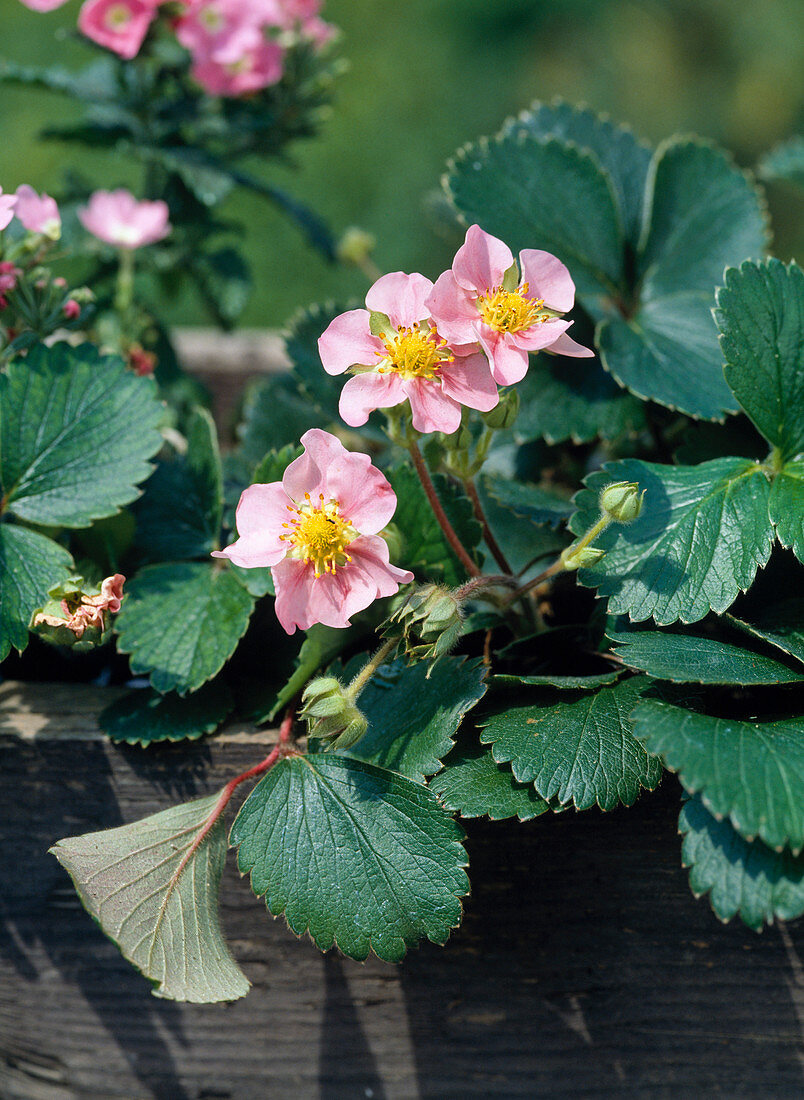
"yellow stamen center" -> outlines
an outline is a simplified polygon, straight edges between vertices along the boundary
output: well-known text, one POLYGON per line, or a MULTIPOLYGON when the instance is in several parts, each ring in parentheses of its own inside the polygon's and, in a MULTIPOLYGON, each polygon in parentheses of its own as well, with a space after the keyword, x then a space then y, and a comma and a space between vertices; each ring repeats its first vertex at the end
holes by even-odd
POLYGON ((110 7, 107 12, 105 21, 108 28, 113 31, 121 30, 129 23, 131 16, 131 12, 124 4, 117 4, 110 7))
POLYGON ((332 498, 328 501, 319 493, 319 503, 313 504, 309 494, 305 494, 305 502, 297 506, 287 505, 291 513, 290 522, 281 525, 289 530, 279 538, 290 543, 289 556, 313 565, 316 578, 326 574, 335 574, 337 569, 352 560, 345 549, 359 535, 348 519, 341 514, 338 502, 332 498))
POLYGON ((382 361, 378 368, 379 374, 391 371, 398 373, 405 379, 420 378, 431 380, 436 377, 444 364, 452 362, 455 358, 446 348, 446 341, 439 337, 435 329, 423 328, 416 322, 412 328, 400 328, 394 335, 378 334, 386 349, 385 355, 381 352, 376 353, 381 357, 382 361))
POLYGON ((550 313, 543 312, 544 300, 539 298, 528 299, 529 285, 525 283, 512 292, 498 287, 478 297, 477 303, 483 322, 490 327, 500 332, 519 332, 549 319, 550 313))

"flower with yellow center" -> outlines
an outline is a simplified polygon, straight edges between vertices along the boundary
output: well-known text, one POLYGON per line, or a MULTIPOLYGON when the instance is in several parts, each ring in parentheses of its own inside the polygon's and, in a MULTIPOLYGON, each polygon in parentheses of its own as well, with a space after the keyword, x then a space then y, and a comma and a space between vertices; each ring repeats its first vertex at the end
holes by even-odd
POLYGON ((483 322, 491 328, 499 332, 518 333, 550 319, 551 314, 543 310, 544 298, 529 298, 529 285, 524 283, 515 290, 507 290, 500 286, 478 297, 477 306, 483 322))
POLYGON ((381 351, 374 352, 381 360, 377 369, 380 374, 390 371, 396 372, 405 379, 421 378, 430 381, 437 377, 444 364, 453 363, 455 357, 448 349, 445 341, 439 337, 436 330, 417 322, 411 327, 400 327, 393 336, 389 336, 385 333, 380 333, 379 338, 384 346, 385 354, 381 351))
POLYGON ((291 544, 289 556, 306 564, 312 564, 316 578, 328 573, 335 574, 338 568, 352 560, 346 549, 358 534, 347 517, 342 515, 337 501, 332 498, 325 500, 323 494, 319 494, 319 503, 314 505, 308 492, 302 505, 286 505, 291 514, 291 521, 281 525, 290 530, 279 538, 291 544))

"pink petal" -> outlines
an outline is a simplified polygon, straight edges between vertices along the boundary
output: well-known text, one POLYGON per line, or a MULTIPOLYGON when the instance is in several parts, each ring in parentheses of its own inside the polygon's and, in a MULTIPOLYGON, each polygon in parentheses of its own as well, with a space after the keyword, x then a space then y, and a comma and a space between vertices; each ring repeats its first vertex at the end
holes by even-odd
POLYGON ((384 539, 376 536, 356 539, 349 547, 349 552, 352 559, 350 566, 360 570, 365 577, 374 585, 377 598, 384 597, 395 594, 400 584, 410 583, 414 578, 413 573, 390 564, 388 546, 384 539))
POLYGON ((344 385, 339 402, 339 411, 342 418, 348 425, 356 427, 366 423, 371 412, 377 409, 391 407, 405 400, 405 395, 399 375, 394 372, 383 373, 372 372, 354 376, 344 385))
POLYGON ((520 252, 520 263, 523 281, 529 284, 529 298, 542 298, 548 308, 564 313, 571 309, 574 303, 575 286, 567 268, 560 260, 549 252, 533 249, 527 249, 520 252))
POLYGON ((498 384, 506 386, 516 384, 524 378, 528 369, 528 354, 526 350, 518 348, 506 341, 504 334, 495 331, 485 326, 477 326, 477 335, 488 357, 492 376, 498 384))
POLYGON ((424 433, 440 431, 450 435, 457 430, 461 422, 461 406, 444 393, 438 380, 427 381, 423 379, 415 379, 404 383, 405 390, 410 401, 413 425, 416 430, 424 433))
POLYGON ((457 357, 453 363, 442 369, 441 376, 443 393, 461 404, 482 411, 489 411, 497 405, 499 400, 497 386, 492 376, 488 361, 484 354, 474 354, 463 357, 457 357))
POLYGON ((529 351, 540 350, 551 345, 573 322, 555 319, 537 324, 528 329, 517 332, 503 334, 505 339, 514 346, 529 351))
POLYGON ((591 349, 587 348, 575 341, 565 333, 562 333, 555 341, 544 350, 552 354, 558 354, 575 357, 593 357, 596 353, 591 349))
POLYGON ((387 525, 396 510, 397 498, 391 486, 383 474, 372 465, 368 454, 346 452, 331 464, 326 473, 326 483, 325 496, 334 498, 338 503, 341 512, 362 535, 373 536, 387 525))
POLYGON ((513 254, 505 243, 482 230, 478 225, 472 225, 467 231, 464 244, 457 250, 452 267, 453 273, 458 284, 468 290, 473 290, 481 294, 501 285, 504 274, 512 265, 514 261, 513 254))
POLYGON ((294 501, 303 501, 307 492, 315 499, 325 489, 325 472, 328 466, 347 453, 346 448, 335 436, 321 429, 314 428, 307 431, 300 439, 305 450, 302 456, 290 463, 283 476, 282 484, 287 495, 294 501))
POLYGON ((431 293, 428 297, 426 307, 440 334, 450 343, 474 343, 476 339, 473 326, 478 321, 478 311, 475 298, 459 285, 451 271, 446 271, 438 278, 431 293))
POLYGON ((371 288, 366 296, 366 305, 370 311, 377 311, 386 314, 397 328, 405 327, 410 328, 416 323, 429 317, 426 301, 433 288, 433 282, 419 273, 406 274, 401 271, 383 275, 371 288))
POLYGON ((267 532, 241 537, 221 551, 212 551, 212 557, 229 559, 236 565, 246 568, 252 568, 273 567, 285 557, 288 549, 286 543, 279 543, 278 536, 267 532))
POLYGON ((242 493, 236 514, 236 522, 239 539, 222 551, 215 551, 211 556, 227 558, 235 564, 248 568, 273 566, 284 558, 288 549, 288 544, 279 537, 288 531, 283 524, 288 522, 289 510, 289 499, 280 481, 268 484, 258 484, 250 486, 242 493))
MULTIPOLYGON (((271 569, 276 594, 275 611, 282 628, 289 634, 293 634, 297 627, 305 631, 317 621, 310 607, 311 591, 315 580, 313 567, 298 560, 286 558, 271 569)), ((346 625, 344 622, 332 625, 346 625)))
POLYGON ((319 352, 324 369, 329 375, 339 375, 354 365, 376 366, 379 361, 378 355, 385 356, 386 350, 381 341, 371 334, 369 326, 369 311, 362 309, 356 309, 344 313, 333 319, 318 341, 319 352))

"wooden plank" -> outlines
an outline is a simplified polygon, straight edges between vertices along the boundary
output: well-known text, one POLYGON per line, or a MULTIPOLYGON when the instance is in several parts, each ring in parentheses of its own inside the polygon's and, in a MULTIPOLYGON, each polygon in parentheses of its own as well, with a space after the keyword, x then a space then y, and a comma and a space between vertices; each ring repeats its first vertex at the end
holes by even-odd
POLYGON ((755 935, 737 923, 721 927, 705 902, 692 899, 680 864, 676 824, 679 790, 671 778, 630 810, 562 815, 521 825, 468 822, 473 889, 463 926, 443 949, 427 944, 396 967, 373 960, 361 965, 297 940, 279 920, 273 922, 231 865, 224 878, 222 916, 236 956, 255 986, 247 998, 231 1006, 183 1006, 159 1001, 78 906, 66 875, 45 849, 61 836, 128 822, 216 788, 260 757, 265 750, 242 729, 200 744, 120 749, 98 739, 95 718, 104 690, 4 684, 0 691, 0 798, 3 810, 0 862, 0 1095, 3 1100, 75 1100, 89 1098, 212 1100, 426 1098, 796 1096, 804 1092, 804 927, 795 925, 755 935))

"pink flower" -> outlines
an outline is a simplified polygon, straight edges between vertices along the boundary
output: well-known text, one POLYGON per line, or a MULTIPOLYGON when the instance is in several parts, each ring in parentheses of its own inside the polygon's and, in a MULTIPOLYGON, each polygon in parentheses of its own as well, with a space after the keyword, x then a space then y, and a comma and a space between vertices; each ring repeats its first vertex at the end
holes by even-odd
POLYGON ((79 318, 81 313, 81 305, 73 299, 68 299, 62 307, 62 312, 67 320, 74 320, 79 318))
POLYGON ((10 223, 14 215, 14 210, 18 200, 16 195, 4 195, 2 191, 2 187, 0 187, 0 231, 4 230, 10 223))
POLYGON ((430 318, 426 303, 434 285, 424 275, 397 272, 381 277, 367 293, 365 309, 352 310, 335 318, 317 342, 324 370, 335 376, 352 368, 357 374, 344 385, 340 400, 340 413, 345 422, 353 427, 365 424, 372 409, 392 407, 409 399, 414 427, 421 432, 441 431, 450 435, 460 426, 462 405, 488 412, 500 400, 486 358, 473 347, 457 348, 446 343, 430 318), (372 313, 385 315, 389 322, 388 331, 371 332, 372 313))
POLYGON ((119 248, 132 249, 161 240, 171 231, 168 207, 164 201, 137 201, 131 193, 123 189, 112 191, 97 191, 92 194, 86 207, 78 209, 78 216, 85 228, 100 240, 119 248))
POLYGON ((56 9, 64 4, 67 0, 21 0, 22 3, 31 10, 39 12, 48 12, 56 9))
POLYGON ((336 437, 320 429, 310 429, 300 439, 306 452, 288 466, 281 482, 252 485, 243 492, 235 515, 239 537, 233 544, 212 556, 223 557, 244 568, 271 567, 276 594, 276 613, 282 627, 290 634, 318 623, 338 628, 350 626, 349 618, 378 598, 395 594, 400 584, 413 580, 413 573, 390 565, 387 544, 379 534, 393 516, 397 499, 388 481, 365 454, 348 452, 336 437))
POLYGON ((219 59, 207 54, 197 54, 191 71, 193 77, 209 94, 217 96, 236 97, 256 92, 279 81, 282 77, 284 52, 278 43, 260 38, 256 44, 247 46, 227 59, 219 59))
POLYGON ((494 378, 502 385, 511 385, 521 380, 527 372, 529 351, 544 350, 571 356, 588 357, 595 353, 578 344, 565 334, 571 323, 560 319, 574 304, 574 284, 565 265, 549 252, 531 249, 520 252, 520 278, 510 248, 474 224, 467 231, 465 241, 456 254, 451 270, 440 275, 427 302, 438 329, 446 339, 459 345, 479 342, 488 356, 494 378))
POLYGON ((54 199, 43 192, 40 196, 30 185, 21 185, 16 190, 17 202, 15 209, 15 215, 26 230, 49 238, 55 241, 61 236, 61 219, 58 207, 54 199))
POLYGON ((15 289, 17 283, 17 279, 22 272, 10 261, 0 261, 0 295, 15 289))
POLYGON ((79 13, 78 27, 81 32, 93 41, 125 59, 131 59, 138 53, 161 0, 86 0, 79 13))

